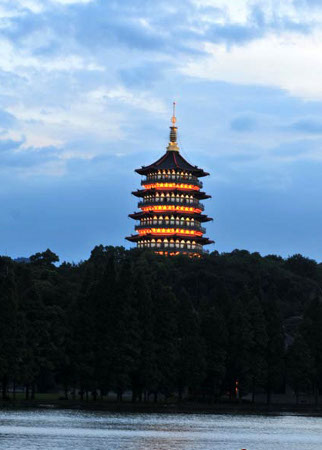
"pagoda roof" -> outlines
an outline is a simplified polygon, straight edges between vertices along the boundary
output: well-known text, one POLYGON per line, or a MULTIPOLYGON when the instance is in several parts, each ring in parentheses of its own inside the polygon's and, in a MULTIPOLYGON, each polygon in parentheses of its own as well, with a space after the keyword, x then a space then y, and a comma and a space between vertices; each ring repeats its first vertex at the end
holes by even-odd
POLYGON ((152 234, 147 234, 143 235, 137 234, 126 237, 127 240, 131 242, 136 242, 141 239, 146 238, 151 238, 156 239, 160 238, 177 239, 179 238, 192 240, 202 245, 209 245, 215 242, 211 240, 206 237, 200 236, 193 236, 178 234, 175 233, 170 235, 166 234, 163 235, 161 234, 156 235, 151 233, 152 234))
POLYGON ((180 169, 185 171, 192 172, 195 176, 199 177, 203 177, 209 175, 209 174, 202 169, 196 166, 192 165, 182 157, 180 153, 177 151, 168 150, 163 156, 149 166, 143 166, 135 171, 141 175, 144 175, 152 170, 175 169, 180 169))
MULTIPOLYGON (((129 217, 136 220, 139 220, 144 217, 151 217, 161 215, 172 215, 177 216, 182 214, 182 212, 178 211, 173 211, 169 212, 159 211, 156 212, 152 211, 140 211, 136 212, 132 213, 134 214, 129 214, 129 217)), ((193 218, 198 221, 201 222, 208 222, 213 220, 213 219, 204 214, 188 213, 183 213, 185 218, 186 217, 193 218)))
POLYGON ((162 188, 158 189, 153 188, 151 189, 145 189, 133 191, 132 194, 137 197, 144 197, 145 194, 150 193, 155 193, 160 191, 164 192, 174 192, 182 194, 183 192, 188 193, 193 193, 194 197, 200 199, 207 199, 211 198, 211 195, 209 195, 202 191, 193 191, 175 188, 167 189, 162 190, 162 188))

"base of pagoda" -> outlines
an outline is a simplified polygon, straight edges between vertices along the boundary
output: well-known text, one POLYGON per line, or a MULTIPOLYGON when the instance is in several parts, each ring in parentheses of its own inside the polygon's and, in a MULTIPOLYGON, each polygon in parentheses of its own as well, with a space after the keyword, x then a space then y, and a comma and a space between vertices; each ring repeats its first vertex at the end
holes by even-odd
POLYGON ((209 254, 209 251, 205 250, 202 248, 190 248, 184 247, 186 248, 174 247, 174 248, 167 246, 143 247, 137 247, 140 249, 145 249, 153 251, 156 254, 158 254, 166 256, 175 256, 181 254, 186 255, 190 257, 195 257, 199 258, 204 255, 209 254))
POLYGON ((183 251, 156 251, 153 253, 165 256, 171 256, 169 257, 180 255, 178 254, 189 256, 187 257, 194 258, 200 258, 202 257, 202 253, 191 252, 183 251))

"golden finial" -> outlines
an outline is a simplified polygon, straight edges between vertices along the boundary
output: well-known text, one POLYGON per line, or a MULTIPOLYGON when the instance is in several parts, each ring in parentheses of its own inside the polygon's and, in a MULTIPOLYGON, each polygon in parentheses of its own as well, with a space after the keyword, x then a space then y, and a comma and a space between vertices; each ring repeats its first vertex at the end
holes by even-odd
POLYGON ((173 115, 171 119, 171 121, 173 124, 174 126, 176 122, 175 107, 176 109, 176 102, 173 102, 173 115))
POLYGON ((167 148, 168 151, 179 151, 179 148, 177 144, 177 132, 176 121, 177 121, 175 113, 176 113, 176 102, 173 102, 173 114, 171 119, 172 125, 171 127, 170 125, 170 140, 169 144, 167 148))

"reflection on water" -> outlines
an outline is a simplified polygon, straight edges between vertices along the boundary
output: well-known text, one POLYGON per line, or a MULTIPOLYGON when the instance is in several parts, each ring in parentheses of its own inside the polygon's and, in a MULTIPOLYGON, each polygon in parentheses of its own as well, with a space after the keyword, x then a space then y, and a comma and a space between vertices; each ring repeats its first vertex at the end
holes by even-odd
POLYGON ((0 412, 0 448, 8 450, 47 450, 104 450, 108 449, 127 450, 166 450, 170 449, 183 450, 240 450, 244 448, 251 450, 322 450, 322 418, 302 417, 288 415, 276 417, 256 416, 211 415, 159 414, 118 414, 95 412, 53 411, 33 410, 35 411, 12 411, 0 412))

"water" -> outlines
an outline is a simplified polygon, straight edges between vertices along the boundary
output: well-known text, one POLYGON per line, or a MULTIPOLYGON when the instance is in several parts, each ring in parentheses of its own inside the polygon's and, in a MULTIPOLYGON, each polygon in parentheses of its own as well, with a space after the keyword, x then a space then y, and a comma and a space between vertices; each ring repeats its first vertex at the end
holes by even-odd
POLYGON ((13 450, 104 450, 167 450, 171 449, 182 450, 240 450, 244 447, 248 450, 322 450, 322 418, 308 417, 301 417, 293 415, 277 416, 257 416, 185 414, 115 414, 111 413, 39 410, 32 411, 10 411, 0 412, 0 449, 13 450))

